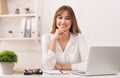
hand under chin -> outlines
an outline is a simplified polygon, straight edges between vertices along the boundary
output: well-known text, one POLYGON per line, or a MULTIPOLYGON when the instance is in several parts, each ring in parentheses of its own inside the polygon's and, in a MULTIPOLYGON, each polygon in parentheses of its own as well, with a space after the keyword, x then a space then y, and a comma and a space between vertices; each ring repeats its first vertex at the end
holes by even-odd
POLYGON ((67 34, 65 33, 67 32, 61 32, 58 34, 63 35, 67 34))

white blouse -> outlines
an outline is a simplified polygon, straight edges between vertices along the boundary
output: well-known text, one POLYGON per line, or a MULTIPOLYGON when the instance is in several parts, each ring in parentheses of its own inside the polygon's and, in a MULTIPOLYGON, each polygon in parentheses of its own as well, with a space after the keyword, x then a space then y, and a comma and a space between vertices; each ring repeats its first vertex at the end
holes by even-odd
POLYGON ((42 36, 42 68, 46 70, 50 70, 55 69, 55 67, 56 61, 57 61, 62 64, 64 65, 65 64, 71 64, 71 69, 74 70, 79 70, 84 71, 86 70, 86 66, 89 52, 88 50, 89 50, 85 40, 82 34, 80 34, 77 36, 76 36, 71 33, 70 36, 70 40, 69 40, 65 49, 63 53, 63 51, 58 41, 56 44, 56 48, 55 52, 54 52, 49 49, 50 47, 51 40, 53 37, 53 35, 51 34, 46 34, 42 36))

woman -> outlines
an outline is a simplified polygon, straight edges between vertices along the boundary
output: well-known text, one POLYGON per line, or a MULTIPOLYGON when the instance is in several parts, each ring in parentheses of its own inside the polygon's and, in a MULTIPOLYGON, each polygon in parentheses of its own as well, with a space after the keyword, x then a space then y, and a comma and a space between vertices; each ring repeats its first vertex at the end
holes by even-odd
POLYGON ((63 5, 65 6, 62 6, 57 10, 55 14, 53 23, 52 30, 50 34, 46 34, 42 36, 42 67, 43 69, 52 70, 54 69, 59 70, 84 70, 86 68, 86 64, 88 53, 87 48, 88 50, 88 48, 81 32, 78 26, 75 15, 71 7, 69 6, 63 5))

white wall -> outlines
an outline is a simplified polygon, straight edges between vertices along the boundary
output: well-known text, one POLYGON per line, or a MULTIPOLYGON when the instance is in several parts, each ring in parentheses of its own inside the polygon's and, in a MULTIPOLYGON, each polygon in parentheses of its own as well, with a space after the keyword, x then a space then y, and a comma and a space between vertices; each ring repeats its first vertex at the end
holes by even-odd
POLYGON ((120 22, 119 24, 120 16, 120 11, 119 9, 120 5, 120 0, 53 0, 47 1, 49 0, 44 0, 44 5, 42 13, 42 34, 50 32, 53 18, 54 12, 55 14, 56 9, 62 5, 66 4, 71 6, 74 10, 78 21, 78 23, 82 31, 86 38, 88 43, 91 45, 120 45, 120 35, 119 37, 120 30, 120 22))

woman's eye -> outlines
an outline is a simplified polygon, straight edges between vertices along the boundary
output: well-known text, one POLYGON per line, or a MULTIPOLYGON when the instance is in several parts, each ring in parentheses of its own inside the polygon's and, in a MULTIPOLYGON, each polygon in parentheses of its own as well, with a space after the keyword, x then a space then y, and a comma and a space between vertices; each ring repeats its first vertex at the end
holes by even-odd
POLYGON ((59 15, 58 19, 62 19, 61 15, 60 17, 59 15))
POLYGON ((66 20, 70 20, 71 18, 70 17, 66 17, 66 20))

